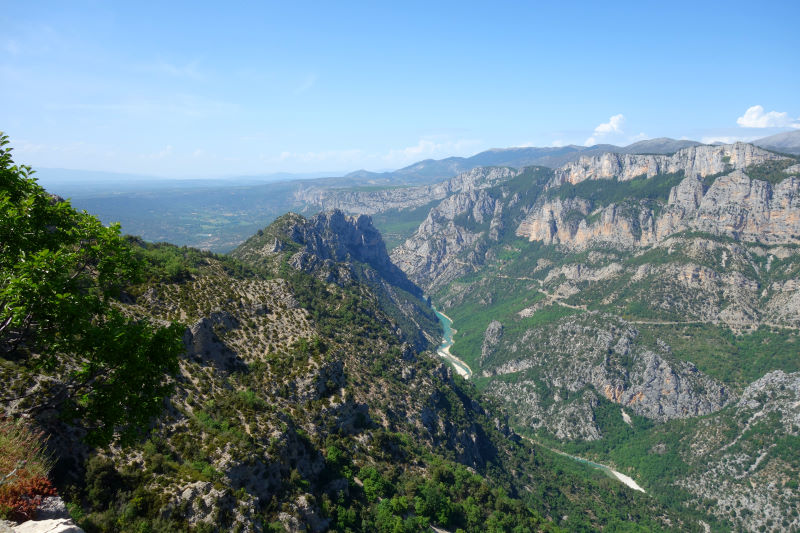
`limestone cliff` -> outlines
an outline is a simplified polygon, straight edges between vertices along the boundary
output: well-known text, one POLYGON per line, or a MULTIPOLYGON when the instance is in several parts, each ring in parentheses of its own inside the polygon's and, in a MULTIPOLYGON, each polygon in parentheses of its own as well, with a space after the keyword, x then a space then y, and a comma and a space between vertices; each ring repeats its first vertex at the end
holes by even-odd
POLYGON ((482 189, 460 192, 447 198, 429 212, 426 218, 412 237, 402 246, 393 250, 391 255, 392 261, 407 274, 411 280, 428 289, 434 288, 470 271, 484 261, 480 251, 473 248, 485 231, 481 226, 489 228, 498 223, 503 204, 488 194, 482 189), (460 218, 474 222, 470 228, 456 222, 460 218), (469 251, 468 257, 460 257, 465 251, 469 251))
POLYGON ((751 180, 744 172, 737 170, 716 180, 705 192, 697 179, 687 178, 671 193, 668 207, 658 221, 655 235, 659 238, 683 229, 689 229, 732 237, 738 240, 753 241, 773 244, 794 243, 800 241, 800 180, 797 175, 790 176, 775 185, 759 180, 751 180))
POLYGON ((296 201, 326 209, 336 209, 355 214, 373 214, 393 209, 402 210, 422 206, 460 192, 489 187, 512 177, 518 172, 512 169, 501 167, 480 167, 462 173, 446 181, 431 185, 412 187, 390 188, 373 191, 366 191, 317 187, 301 188, 294 193, 296 201))
POLYGON ((682 172, 689 177, 703 177, 735 169, 741 169, 768 161, 781 159, 781 156, 745 143, 736 143, 731 145, 713 146, 694 146, 682 149, 672 155, 647 155, 607 153, 590 157, 582 157, 573 163, 568 163, 556 170, 549 186, 556 187, 568 183, 574 184, 591 179, 610 179, 615 178, 621 181, 629 180, 644 175, 650 177, 660 174, 682 172))
POLYGON ((600 244, 607 244, 625 247, 648 246, 678 232, 689 230, 725 236, 740 240, 773 244, 800 243, 800 180, 797 175, 790 175, 776 184, 751 178, 742 170, 736 170, 714 180, 709 187, 700 176, 688 176, 672 189, 665 206, 632 199, 628 201, 601 206, 579 197, 562 199, 542 200, 517 227, 517 235, 548 244, 561 244, 578 249, 600 244))

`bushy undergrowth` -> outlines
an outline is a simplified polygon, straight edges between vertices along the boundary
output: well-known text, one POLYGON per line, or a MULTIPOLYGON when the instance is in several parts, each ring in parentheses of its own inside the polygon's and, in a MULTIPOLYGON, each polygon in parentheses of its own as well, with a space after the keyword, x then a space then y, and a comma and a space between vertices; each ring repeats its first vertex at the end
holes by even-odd
POLYGON ((57 493, 47 478, 52 462, 45 450, 45 442, 42 433, 31 430, 24 423, 0 416, 0 518, 8 519, 20 522, 32 518, 43 497, 54 495, 57 493))

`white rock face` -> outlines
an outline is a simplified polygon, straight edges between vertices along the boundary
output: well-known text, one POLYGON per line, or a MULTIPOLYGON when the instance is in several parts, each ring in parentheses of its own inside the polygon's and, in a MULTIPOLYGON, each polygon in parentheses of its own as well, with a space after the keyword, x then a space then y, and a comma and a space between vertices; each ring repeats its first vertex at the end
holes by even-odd
POLYGON ((772 160, 783 159, 780 156, 749 144, 736 143, 731 145, 715 146, 699 146, 682 149, 670 156, 662 155, 643 155, 608 153, 590 157, 581 157, 578 161, 564 165, 555 171, 555 175, 549 186, 556 187, 567 183, 576 184, 588 179, 609 179, 616 178, 622 182, 644 175, 650 177, 664 173, 684 172, 687 177, 703 177, 733 169, 743 169, 750 165, 759 164, 772 160))
POLYGON ((556 199, 537 205, 517 228, 517 235, 548 244, 564 244, 577 249, 596 244, 608 244, 624 248, 651 245, 681 231, 690 230, 731 237, 737 240, 770 244, 800 244, 800 178, 789 176, 776 185, 763 181, 751 179, 740 169, 718 178, 705 192, 702 178, 687 177, 670 192, 668 203, 660 213, 645 205, 624 205, 610 204, 591 214, 591 203, 580 198, 556 199))
POLYGON ((748 241, 760 241, 768 243, 788 243, 797 242, 800 237, 800 180, 794 177, 787 178, 774 186, 764 181, 752 180, 740 170, 716 180, 703 197, 694 219, 688 221, 688 225, 701 231, 724 234, 748 241))
POLYGON ((415 233, 404 245, 393 250, 391 254, 392 262, 405 272, 411 280, 430 289, 445 283, 467 272, 479 258, 466 262, 455 259, 461 252, 472 248, 481 235, 480 231, 472 232, 455 223, 456 218, 463 215, 469 216, 478 224, 489 224, 491 229, 502 212, 502 202, 493 198, 482 188, 463 191, 448 197, 431 211, 415 233))
POLYGON ((61 497, 57 496, 48 496, 43 499, 36 511, 36 520, 57 519, 69 519, 70 517, 65 504, 61 497))
POLYGON ((775 244, 800 242, 800 179, 794 176, 797 164, 786 170, 787 178, 775 185, 759 180, 751 180, 743 171, 746 167, 785 158, 743 142, 722 146, 700 146, 683 149, 671 156, 618 154, 608 153, 592 157, 586 157, 557 169, 548 187, 557 187, 566 183, 576 184, 586 180, 614 179, 625 181, 644 175, 651 177, 657 174, 683 172, 686 177, 670 192, 668 204, 662 212, 656 213, 648 206, 625 206, 624 210, 615 204, 606 205, 594 213, 591 222, 584 220, 592 208, 589 202, 580 198, 554 199, 536 206, 517 228, 517 235, 548 244, 565 244, 578 248, 593 244, 608 244, 621 247, 644 246, 652 244, 678 231, 691 230, 729 236, 737 239, 775 244), (707 190, 701 178, 728 171, 727 175, 717 178, 707 190))
POLYGON ((525 237, 532 241, 541 241, 547 244, 570 244, 578 247, 591 243, 605 243, 625 248, 630 246, 652 244, 655 240, 655 220, 652 212, 647 210, 631 213, 630 209, 622 209, 618 204, 610 204, 596 213, 596 220, 588 224, 584 217, 589 215, 590 202, 579 198, 572 198, 563 200, 557 199, 550 202, 546 202, 531 212, 518 227, 516 234, 525 237))
POLYGON ((11 529, 15 533, 84 533, 84 531, 80 528, 70 519, 63 519, 35 520, 31 520, 23 523, 11 529))

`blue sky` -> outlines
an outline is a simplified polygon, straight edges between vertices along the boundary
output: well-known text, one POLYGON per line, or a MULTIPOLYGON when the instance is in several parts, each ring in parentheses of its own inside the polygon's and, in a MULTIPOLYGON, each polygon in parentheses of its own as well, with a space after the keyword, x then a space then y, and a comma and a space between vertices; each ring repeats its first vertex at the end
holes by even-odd
POLYGON ((639 139, 663 136, 701 140, 752 139, 800 126, 800 57, 797 30, 800 2, 636 2, 611 4, 607 2, 422 2, 368 3, 242 2, 24 2, 0 0, 0 129, 10 135, 18 161, 38 166, 194 177, 260 173, 395 169, 421 159, 473 154, 492 147, 600 143, 627 144, 639 139))

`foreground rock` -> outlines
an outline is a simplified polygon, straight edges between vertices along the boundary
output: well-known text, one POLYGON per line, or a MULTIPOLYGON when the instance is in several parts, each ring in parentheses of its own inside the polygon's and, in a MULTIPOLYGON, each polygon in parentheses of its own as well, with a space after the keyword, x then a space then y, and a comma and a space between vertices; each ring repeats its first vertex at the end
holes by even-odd
POLYGON ((17 526, 12 529, 13 533, 84 533, 84 530, 78 527, 71 519, 61 518, 57 519, 33 520, 25 522, 17 526))

